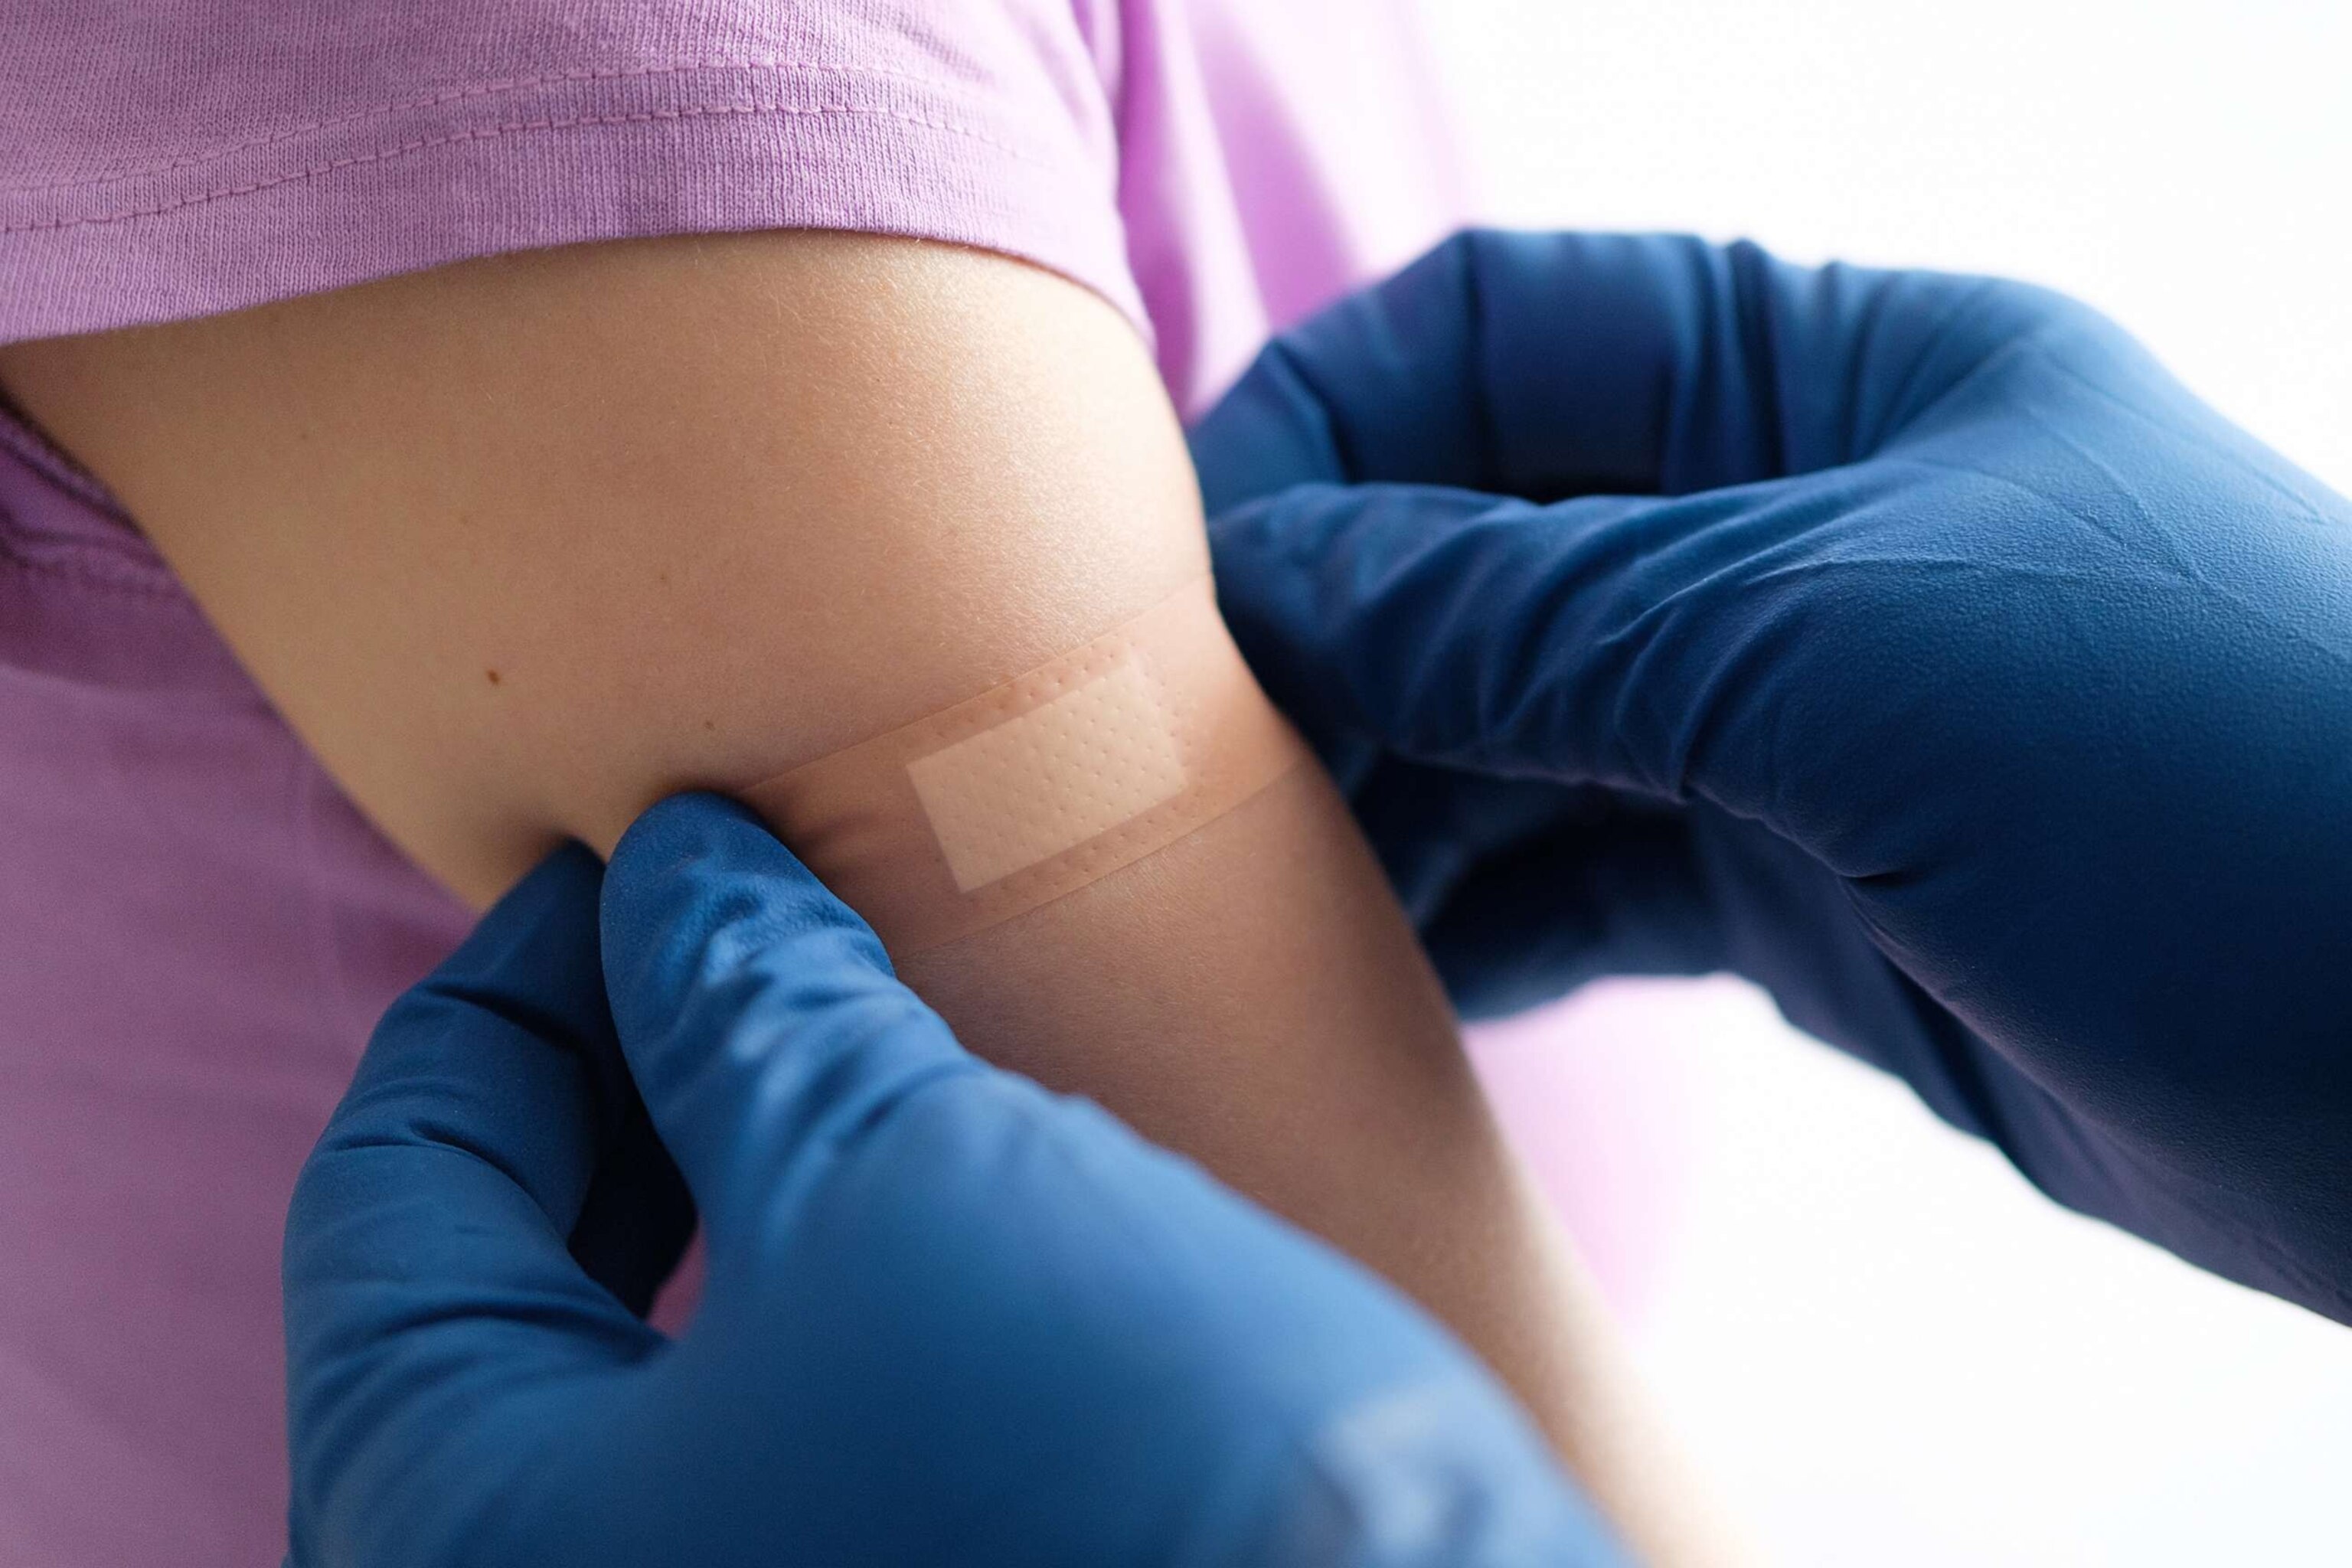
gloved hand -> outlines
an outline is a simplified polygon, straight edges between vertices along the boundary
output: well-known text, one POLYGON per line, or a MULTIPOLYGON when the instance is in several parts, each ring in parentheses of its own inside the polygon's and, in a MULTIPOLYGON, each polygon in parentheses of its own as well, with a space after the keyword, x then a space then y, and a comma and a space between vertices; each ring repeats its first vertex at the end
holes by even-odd
POLYGON ((2225 1274, 2352 1322, 2352 506, 2212 413, 2110 321, 2052 292, 1990 279, 1786 265, 1756 249, 1673 237, 1468 235, 1281 339, 1194 434, 1225 614, 1252 664, 1336 770, 1463 1007, 1501 1012, 1606 973, 1737 972, 1762 984, 1794 1024, 1903 1076, 1946 1119, 1993 1141, 2045 1191, 2225 1274))
MULTIPOLYGON (((1367 1273, 1134 1136, 1105 1113, 978 1063, 892 974, 873 934, 740 806, 692 795, 656 806, 628 833, 602 877, 580 849, 556 855, 499 904, 447 964, 391 1009, 299 1184, 285 1250, 295 1563, 368 1565, 1024 1563, 1607 1563, 1619 1558, 1496 1384, 1441 1329, 1367 1273), (588 1255, 639 1293, 660 1270, 632 1259, 614 1215, 668 1213, 629 1110, 629 1073, 700 1208, 709 1261, 699 1315, 672 1343, 582 1267, 588 1255)), ((642 1245, 666 1265, 677 1234, 656 1223, 642 1245)))

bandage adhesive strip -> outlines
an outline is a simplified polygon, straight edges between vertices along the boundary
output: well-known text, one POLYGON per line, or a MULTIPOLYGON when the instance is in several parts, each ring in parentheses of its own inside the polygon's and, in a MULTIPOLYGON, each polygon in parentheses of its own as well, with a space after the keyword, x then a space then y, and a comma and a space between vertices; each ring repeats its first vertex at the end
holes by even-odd
POLYGON ((1224 629, 1205 576, 1083 647, 952 707, 738 792, 902 956, 954 941, 1049 902, 1167 847, 1247 800, 1307 759, 1306 747, 1263 695, 1224 629))

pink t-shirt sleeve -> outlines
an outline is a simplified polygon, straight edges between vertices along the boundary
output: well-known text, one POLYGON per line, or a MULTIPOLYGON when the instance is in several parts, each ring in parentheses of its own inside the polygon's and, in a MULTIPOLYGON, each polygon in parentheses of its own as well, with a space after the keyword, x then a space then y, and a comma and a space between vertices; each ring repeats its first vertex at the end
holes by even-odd
POLYGON ((1112 113, 1082 9, 1065 0, 312 0, 298 7, 208 0, 30 0, 0 32, 0 342, 215 312, 495 252, 641 235, 785 227, 853 229, 963 243, 1024 257, 1078 279, 1142 322, 1118 208, 1118 153, 1112 113))

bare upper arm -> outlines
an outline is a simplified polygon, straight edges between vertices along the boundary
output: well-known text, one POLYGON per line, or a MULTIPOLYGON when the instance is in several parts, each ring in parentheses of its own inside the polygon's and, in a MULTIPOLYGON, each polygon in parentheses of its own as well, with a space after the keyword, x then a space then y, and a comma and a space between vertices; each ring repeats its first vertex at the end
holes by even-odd
POLYGON ((471 899, 492 898, 562 833, 607 847, 639 808, 678 786, 742 784, 953 702, 1087 639, 1206 569, 1195 494, 1181 437, 1139 338, 1114 310, 1078 286, 1013 260, 946 246, 827 233, 793 232, 631 242, 497 258, 216 318, 0 349, 0 377, 26 409, 121 496, 273 700, 364 809, 420 861, 471 899))
MULTIPOLYGON (((940 246, 823 233, 633 242, 497 258, 209 320, 0 349, 0 383, 126 502, 270 697, 360 805, 417 859, 471 899, 491 899, 562 833, 607 847, 645 804, 680 786, 742 786, 971 697, 1097 637, 1207 569, 1198 502, 1181 435, 1138 336, 1110 308, 1075 285, 1007 259, 940 246)), ((1605 1325, 1507 1156, 1463 1058, 1444 999, 1336 792, 1304 767, 1155 856, 901 967, 973 1048, 1108 1107, 1371 1264, 1443 1316, 1510 1382, 1639 1550, 1663 1563, 1719 1557, 1615 1368, 1605 1325)))

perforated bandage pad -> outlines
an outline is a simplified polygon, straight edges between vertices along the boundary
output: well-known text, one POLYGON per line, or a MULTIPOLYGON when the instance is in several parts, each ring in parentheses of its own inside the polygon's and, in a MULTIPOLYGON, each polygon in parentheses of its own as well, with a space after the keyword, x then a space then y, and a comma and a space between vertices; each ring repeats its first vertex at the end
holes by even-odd
POLYGON ((1204 577, 1084 647, 961 703, 740 792, 900 956, 958 939, 1048 902, 1166 847, 1238 805, 1306 759, 1306 749, 1258 689, 1215 613, 1213 585, 1204 577))

